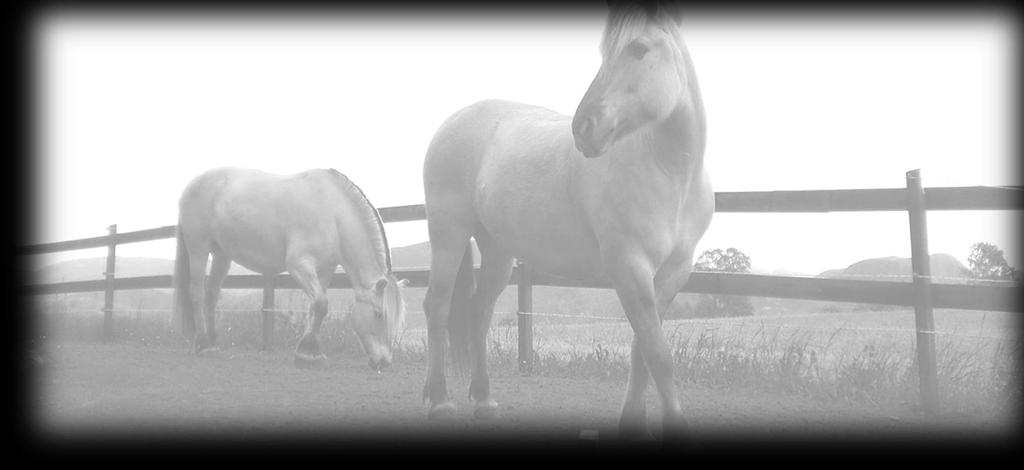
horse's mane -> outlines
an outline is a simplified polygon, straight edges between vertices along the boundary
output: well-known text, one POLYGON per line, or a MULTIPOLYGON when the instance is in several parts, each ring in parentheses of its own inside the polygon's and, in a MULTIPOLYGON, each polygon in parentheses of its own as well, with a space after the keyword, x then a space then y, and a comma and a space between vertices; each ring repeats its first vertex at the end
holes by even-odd
POLYGON ((624 47, 637 37, 641 36, 650 22, 656 22, 667 32, 679 42, 680 34, 672 13, 664 6, 672 2, 656 2, 624 1, 613 4, 608 16, 601 43, 600 50, 604 60, 608 60, 618 56, 624 47))
POLYGON ((381 246, 378 246, 378 256, 383 252, 383 263, 386 268, 387 273, 392 273, 392 267, 391 254, 386 234, 381 216, 376 208, 368 199, 360 188, 345 175, 335 169, 331 168, 330 171, 348 192, 358 194, 357 202, 358 201, 368 222, 371 220, 376 223, 378 229, 375 234, 381 246))

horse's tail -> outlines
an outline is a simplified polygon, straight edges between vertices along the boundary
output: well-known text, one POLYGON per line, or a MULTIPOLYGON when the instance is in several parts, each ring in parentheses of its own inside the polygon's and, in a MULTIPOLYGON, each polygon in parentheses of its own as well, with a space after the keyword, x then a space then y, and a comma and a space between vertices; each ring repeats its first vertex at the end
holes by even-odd
POLYGON ((471 244, 467 243, 465 252, 455 279, 448 322, 449 349, 451 353, 451 363, 455 372, 462 374, 469 370, 469 343, 473 330, 473 315, 471 311, 471 299, 475 290, 475 282, 473 270, 474 258, 471 244))
POLYGON ((174 313, 180 320, 183 334, 191 339, 195 334, 195 318, 190 297, 190 263, 188 250, 183 237, 182 228, 179 222, 176 231, 177 244, 173 277, 174 301, 174 313))

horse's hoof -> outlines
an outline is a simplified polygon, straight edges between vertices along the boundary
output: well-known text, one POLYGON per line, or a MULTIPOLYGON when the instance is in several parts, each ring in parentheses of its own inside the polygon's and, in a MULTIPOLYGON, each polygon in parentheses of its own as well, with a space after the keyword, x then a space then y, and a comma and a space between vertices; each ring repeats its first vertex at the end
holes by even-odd
POLYGON ((646 410, 642 403, 638 406, 631 406, 624 408, 618 424, 618 439, 623 442, 638 443, 653 442, 657 440, 649 428, 646 410))
POLYGON ((663 437, 660 445, 663 452, 687 454, 698 453, 705 449, 689 435, 671 434, 663 437))
POLYGON ((220 348, 214 345, 212 346, 197 347, 195 350, 195 355, 201 357, 219 357, 220 353, 220 348))
POLYGON ((326 367, 326 357, 324 354, 312 355, 301 354, 297 353, 294 358, 294 367, 302 369, 318 370, 326 367))
POLYGON ((449 420, 454 418, 456 414, 456 406, 450 401, 446 401, 432 406, 428 413, 428 420, 436 421, 437 420, 449 420))
POLYGON ((681 417, 671 421, 667 419, 663 422, 662 444, 665 448, 680 452, 690 452, 698 449, 699 447, 694 441, 689 431, 688 424, 681 417))
POLYGON ((655 442, 656 440, 654 436, 646 426, 642 427, 636 428, 625 428, 627 429, 620 428, 618 436, 620 441, 630 443, 646 443, 655 442))
POLYGON ((692 454, 699 453, 705 450, 702 445, 691 438, 687 438, 683 440, 674 442, 668 441, 663 441, 662 446, 662 450, 665 452, 671 452, 685 454, 692 454))
POLYGON ((474 410, 474 418, 482 420, 487 420, 500 418, 500 414, 499 407, 496 401, 490 399, 477 403, 474 410))

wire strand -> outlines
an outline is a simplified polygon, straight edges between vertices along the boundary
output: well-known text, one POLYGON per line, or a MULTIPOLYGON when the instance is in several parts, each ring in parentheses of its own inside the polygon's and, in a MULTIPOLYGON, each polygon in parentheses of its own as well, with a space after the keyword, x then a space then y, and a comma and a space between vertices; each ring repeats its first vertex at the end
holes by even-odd
MULTIPOLYGON (((828 313, 812 313, 806 314, 712 318, 698 318, 666 319, 664 323, 673 325, 686 324, 720 325, 735 323, 763 323, 808 318, 830 319, 828 313)), ((780 329, 812 330, 833 332, 850 331, 889 332, 894 333, 919 333, 915 328, 868 327, 850 326, 824 326, 776 324, 769 326, 780 329)), ((545 312, 525 312, 499 311, 495 314, 512 315, 524 315, 534 317, 585 319, 619 322, 628 322, 627 318, 581 314, 568 314, 545 312)), ((1020 338, 1013 336, 997 336, 977 334, 971 334, 934 330, 922 330, 920 333, 955 337, 1018 342, 1020 338)), ((253 308, 255 309, 218 309, 219 312, 247 313, 266 312, 292 315, 290 319, 296 314, 306 314, 309 310, 253 308)), ((111 313, 128 313, 151 312, 172 313, 173 309, 114 309, 111 313)), ((106 309, 69 310, 56 313, 75 314, 106 312, 106 309)), ((327 315, 345 318, 349 314, 343 311, 329 311, 327 315)), ((423 311, 407 311, 406 314, 423 314, 423 311)))

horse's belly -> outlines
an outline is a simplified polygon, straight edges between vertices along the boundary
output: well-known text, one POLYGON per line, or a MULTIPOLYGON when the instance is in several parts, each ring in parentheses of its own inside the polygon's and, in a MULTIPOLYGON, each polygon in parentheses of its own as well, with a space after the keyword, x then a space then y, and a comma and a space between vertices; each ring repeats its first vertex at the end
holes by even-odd
POLYGON ((602 279, 600 257, 597 243, 589 227, 564 195, 560 193, 561 189, 537 186, 519 186, 514 188, 500 187, 485 188, 477 199, 477 212, 480 222, 495 241, 506 251, 537 270, 561 277, 583 280, 602 279))
POLYGON ((502 247, 517 259, 525 263, 533 269, 559 277, 578 280, 599 280, 604 278, 596 245, 584 243, 574 243, 572 239, 555 236, 543 238, 535 238, 532 233, 512 230, 502 227, 498 231, 488 228, 489 232, 502 247))
POLYGON ((254 230, 248 230, 241 226, 236 226, 222 229, 216 243, 223 254, 227 255, 234 262, 252 271, 265 274, 271 274, 283 272, 286 268, 285 259, 285 249, 273 234, 254 230))
POLYGON ((267 274, 280 273, 286 269, 287 233, 278 223, 281 216, 271 212, 271 201, 262 201, 258 199, 265 196, 245 193, 226 197, 214 205, 214 214, 211 218, 211 225, 217 247, 234 262, 252 271, 267 274))

